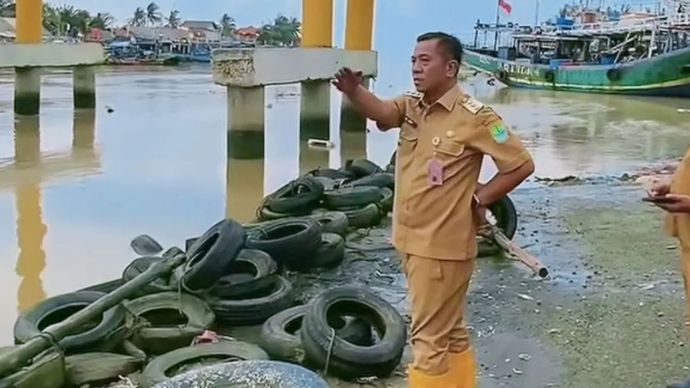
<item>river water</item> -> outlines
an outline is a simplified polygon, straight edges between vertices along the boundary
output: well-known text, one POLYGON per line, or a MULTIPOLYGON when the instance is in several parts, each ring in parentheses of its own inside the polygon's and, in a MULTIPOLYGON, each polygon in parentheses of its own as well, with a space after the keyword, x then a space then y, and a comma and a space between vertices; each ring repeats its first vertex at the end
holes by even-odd
MULTIPOLYGON (((327 151, 310 149, 300 137, 299 85, 267 88, 265 104, 265 146, 263 159, 228 160, 226 90, 212 83, 209 66, 175 68, 103 68, 97 77, 98 107, 95 113, 74 112, 72 105, 71 73, 56 72, 43 77, 41 117, 16 119, 12 112, 12 74, 0 73, 0 285, 0 345, 12 343, 12 327, 18 313, 51 296, 119 277, 127 264, 136 257, 128 243, 139 233, 153 234, 166 248, 173 245, 183 247, 185 238, 197 235, 226 214, 243 222, 251 220, 261 198, 304 171, 321 166, 338 167, 343 160, 364 156, 384 166, 395 148, 397 131, 381 134, 369 123, 370 131, 339 133, 340 97, 334 89, 331 99, 332 114, 328 131, 336 146, 327 151)), ((682 155, 690 140, 690 114, 677 111, 690 107, 687 100, 622 97, 508 89, 487 85, 483 78, 475 78, 462 86, 485 103, 492 105, 525 140, 538 165, 535 176, 550 177, 596 174, 615 175, 658 160, 682 155)), ((373 84, 383 97, 403 91, 402 86, 373 84)), ((495 170, 489 160, 483 173, 484 180, 495 170)))

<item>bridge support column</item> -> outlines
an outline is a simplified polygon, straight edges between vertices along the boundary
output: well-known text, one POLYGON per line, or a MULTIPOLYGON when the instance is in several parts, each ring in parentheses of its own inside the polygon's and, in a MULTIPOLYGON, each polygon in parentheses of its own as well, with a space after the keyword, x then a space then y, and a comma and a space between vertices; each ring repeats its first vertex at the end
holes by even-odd
POLYGON ((73 91, 74 107, 77 109, 95 109, 96 105, 96 94, 95 69, 91 66, 79 66, 74 68, 73 73, 73 91))
POLYGON ((264 96, 265 92, 263 86, 257 86, 248 88, 234 87, 228 87, 228 157, 236 159, 252 159, 263 158, 264 152, 264 96))
POLYGON ((42 70, 39 68, 24 67, 15 69, 14 109, 15 113, 19 115, 37 115, 40 111, 40 106, 41 74, 42 70))

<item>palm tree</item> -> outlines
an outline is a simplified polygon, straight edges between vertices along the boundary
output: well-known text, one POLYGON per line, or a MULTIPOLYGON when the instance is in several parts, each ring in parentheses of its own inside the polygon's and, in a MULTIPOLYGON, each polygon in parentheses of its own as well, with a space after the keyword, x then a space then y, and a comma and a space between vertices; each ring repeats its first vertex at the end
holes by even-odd
POLYGON ((98 12, 94 18, 90 20, 89 27, 98 28, 102 30, 106 30, 110 28, 113 24, 115 20, 113 16, 108 13, 102 13, 98 12))
POLYGON ((137 7, 132 18, 130 20, 128 24, 132 26, 139 27, 145 26, 147 18, 146 11, 140 7, 137 7))
POLYGON ((159 7, 154 1, 147 6, 146 11, 146 19, 151 25, 155 25, 160 23, 162 21, 162 17, 160 11, 159 12, 159 7))
POLYGON ((166 18, 167 24, 167 26, 173 28, 177 28, 181 25, 181 21, 178 10, 171 10, 170 15, 166 18))
POLYGON ((15 5, 13 0, 0 0, 0 17, 15 17, 15 5))
POLYGON ((48 4, 43 4, 43 25, 51 34, 55 35, 59 35, 61 30, 61 22, 58 9, 55 8, 48 4))
POLYGON ((293 46, 297 44, 300 40, 300 29, 301 25, 300 21, 295 18, 288 18, 279 14, 274 21, 272 28, 273 32, 273 38, 282 45, 293 46))
POLYGON ((222 17, 220 21, 221 27, 222 25, 222 30, 221 35, 225 37, 226 36, 230 36, 234 34, 236 27, 236 23, 234 19, 230 15, 226 13, 222 17))

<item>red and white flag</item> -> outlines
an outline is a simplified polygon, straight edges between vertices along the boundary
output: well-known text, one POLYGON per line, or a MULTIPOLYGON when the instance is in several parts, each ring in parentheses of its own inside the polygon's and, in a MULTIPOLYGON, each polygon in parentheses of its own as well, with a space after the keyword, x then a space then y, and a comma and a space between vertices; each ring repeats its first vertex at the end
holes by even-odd
POLYGON ((509 0, 498 0, 498 4, 501 9, 507 14, 511 14, 512 10, 512 7, 508 1, 509 0))

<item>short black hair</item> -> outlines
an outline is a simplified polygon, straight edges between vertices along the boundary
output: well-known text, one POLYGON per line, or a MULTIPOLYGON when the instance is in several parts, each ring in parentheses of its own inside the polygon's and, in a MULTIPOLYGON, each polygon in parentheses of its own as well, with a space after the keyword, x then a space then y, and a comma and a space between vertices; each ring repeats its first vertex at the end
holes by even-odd
POLYGON ((446 51, 450 58, 454 59, 460 64, 462 63, 463 51, 462 44, 460 40, 456 37, 450 34, 445 33, 441 32, 428 32, 421 35, 417 37, 417 42, 420 42, 435 39, 439 41, 439 45, 446 51))

